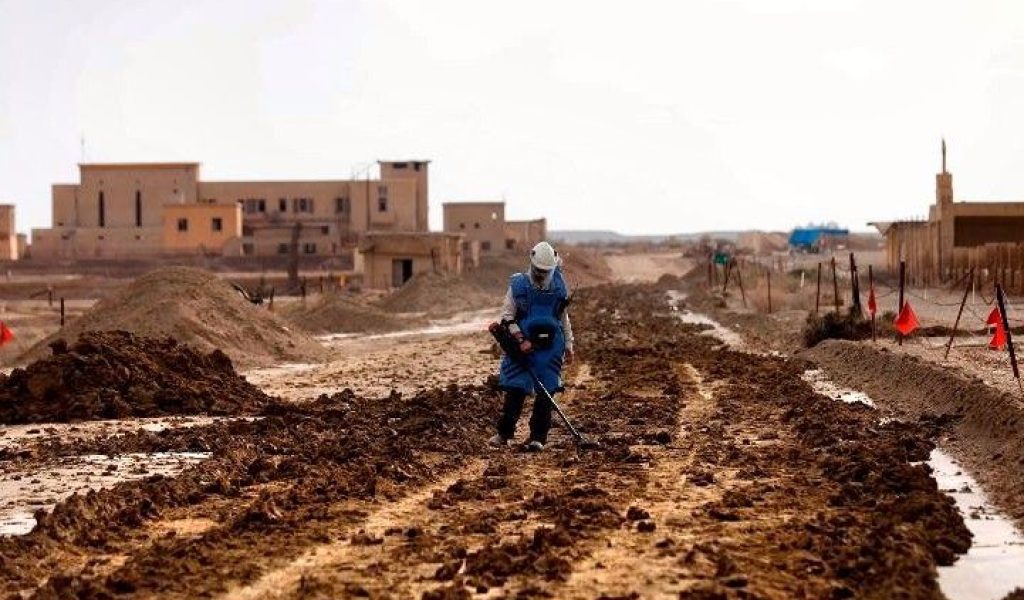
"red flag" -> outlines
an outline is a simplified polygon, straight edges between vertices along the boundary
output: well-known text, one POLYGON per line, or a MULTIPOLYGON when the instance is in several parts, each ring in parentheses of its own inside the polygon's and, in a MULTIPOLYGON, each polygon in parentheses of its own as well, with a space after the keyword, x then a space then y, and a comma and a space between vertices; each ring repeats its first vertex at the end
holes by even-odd
POLYGON ((0 322, 0 347, 14 339, 14 335, 12 331, 8 328, 4 322, 0 322))
POLYGON ((877 311, 877 306, 874 288, 873 289, 873 284, 869 291, 868 304, 869 312, 873 318, 877 311))
POLYGON ((986 325, 1002 325, 1002 318, 998 307, 993 307, 993 308, 986 320, 986 325))
POLYGON ((894 322, 894 326, 902 335, 907 336, 920 326, 919 320, 911 307, 910 302, 907 301, 894 322))
POLYGON ((1001 350, 1005 348, 1007 343, 1007 338, 1005 329, 1000 319, 996 324, 994 335, 989 343, 989 348, 996 350, 1001 350))

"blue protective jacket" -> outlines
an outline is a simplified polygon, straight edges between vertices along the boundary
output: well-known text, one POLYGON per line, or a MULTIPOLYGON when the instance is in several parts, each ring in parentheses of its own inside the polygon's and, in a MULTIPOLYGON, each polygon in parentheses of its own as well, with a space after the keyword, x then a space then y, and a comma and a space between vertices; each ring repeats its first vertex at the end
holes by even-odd
MULTIPOLYGON (((524 273, 517 273, 510 278, 510 287, 516 307, 516 319, 523 333, 533 343, 534 349, 527 357, 526 363, 551 394, 562 390, 561 371, 565 349, 565 338, 561 320, 562 313, 567 307, 568 291, 559 267, 555 269, 547 289, 539 289, 531 283, 529 276, 524 273)), ((517 390, 530 394, 535 393, 534 384, 528 372, 519 364, 507 355, 501 359, 499 385, 504 390, 517 390)))

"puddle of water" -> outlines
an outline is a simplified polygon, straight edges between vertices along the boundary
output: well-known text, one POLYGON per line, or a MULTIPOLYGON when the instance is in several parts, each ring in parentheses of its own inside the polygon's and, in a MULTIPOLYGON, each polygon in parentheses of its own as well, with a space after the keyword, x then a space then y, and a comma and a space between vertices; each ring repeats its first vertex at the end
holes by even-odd
MULTIPOLYGON (((980 485, 960 468, 948 453, 936 448, 931 454, 928 461, 939 489, 953 497, 966 525, 973 535, 971 548, 951 566, 938 568, 938 580, 943 594, 951 600, 999 600, 1017 587, 1024 587, 1024 537, 1009 520, 993 507, 980 485)), ((874 407, 874 402, 864 393, 839 387, 820 370, 809 370, 802 375, 815 391, 828 397, 846 402, 861 402, 874 407)))
POLYGON ((701 332, 702 335, 708 335, 716 338, 732 348, 737 349, 743 347, 743 339, 739 333, 728 328, 705 314, 693 312, 687 309, 679 310, 679 305, 686 297, 686 293, 676 290, 668 290, 667 294, 670 308, 682 322, 692 324, 709 326, 711 329, 701 332))
POLYGON ((172 476, 209 457, 209 453, 176 452, 146 454, 140 453, 115 456, 87 455, 63 458, 57 464, 47 466, 33 472, 10 472, 0 474, 0 536, 25 535, 37 525, 33 514, 39 509, 49 511, 58 503, 71 495, 110 487, 121 482, 136 480, 158 474, 172 476))
POLYGON ((838 386, 820 369, 807 370, 802 374, 802 378, 810 384, 817 393, 824 395, 834 400, 838 400, 847 403, 852 403, 859 402, 874 408, 875 404, 867 394, 858 391, 842 388, 838 386))

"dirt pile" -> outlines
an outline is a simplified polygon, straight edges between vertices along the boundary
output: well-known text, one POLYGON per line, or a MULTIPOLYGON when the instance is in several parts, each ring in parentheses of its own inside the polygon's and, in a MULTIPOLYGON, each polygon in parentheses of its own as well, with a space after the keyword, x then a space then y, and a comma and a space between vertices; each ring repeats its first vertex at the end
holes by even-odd
POLYGON ((1024 462, 1024 421, 1019 400, 988 385, 979 378, 908 355, 895 353, 864 343, 827 341, 802 354, 826 370, 837 382, 868 394, 885 409, 898 417, 908 419, 929 418, 945 424, 948 445, 960 455, 997 504, 1020 524, 1024 524, 1024 475, 1019 466, 1024 462))
MULTIPOLYGON (((427 273, 416 276, 380 303, 383 309, 390 312, 425 312, 436 315, 450 314, 454 312, 489 308, 499 306, 507 289, 509 279, 513 274, 524 271, 529 266, 527 257, 509 253, 495 256, 482 257, 480 265, 475 268, 468 268, 459 276, 441 275, 427 273)), ((611 271, 601 255, 590 250, 568 246, 559 251, 563 259, 563 273, 570 291, 583 287, 601 284, 611 280, 611 271)))
POLYGON ((229 415, 254 414, 267 406, 271 399, 236 373, 229 358, 217 349, 205 355, 178 343, 173 338, 155 339, 138 337, 126 332, 87 332, 71 348, 59 342, 54 345, 52 356, 15 370, 9 376, 0 374, 0 423, 62 422, 82 420, 186 414, 229 415))
POLYGON ((291 304, 281 310, 280 314, 289 321, 306 331, 316 334, 337 333, 379 333, 395 331, 415 325, 415 321, 400 318, 377 307, 366 304, 343 293, 328 293, 310 300, 306 304, 298 303, 291 304))
POLYGON ((322 346, 303 332, 296 331, 281 318, 244 300, 229 284, 208 271, 187 267, 170 267, 149 272, 100 302, 61 331, 33 347, 20 358, 23 363, 47 356, 49 343, 60 338, 72 343, 86 331, 128 331, 141 336, 157 338, 170 337, 204 351, 219 349, 228 355, 240 368, 284 362, 303 362, 316 360, 323 356, 322 346))

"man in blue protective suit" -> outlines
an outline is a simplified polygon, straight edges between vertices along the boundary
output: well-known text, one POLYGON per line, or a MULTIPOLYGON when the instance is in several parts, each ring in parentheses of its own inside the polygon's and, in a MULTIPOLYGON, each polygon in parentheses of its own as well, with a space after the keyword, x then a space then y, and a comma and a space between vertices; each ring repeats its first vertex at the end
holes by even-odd
MULTIPOLYGON (((512 275, 503 307, 501 317, 525 358, 527 364, 548 391, 553 394, 562 390, 561 371, 563 364, 570 364, 574 358, 572 329, 567 310, 570 296, 560 268, 561 260, 553 247, 547 242, 540 242, 531 250, 529 271, 512 275)), ((523 449, 536 452, 543 450, 552 421, 552 404, 535 386, 524 366, 506 355, 501 360, 499 385, 506 393, 502 415, 497 424, 497 434, 489 440, 492 446, 506 446, 512 444, 516 428, 526 397, 531 395, 535 397, 530 423, 530 435, 523 449)))

